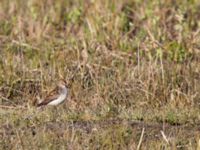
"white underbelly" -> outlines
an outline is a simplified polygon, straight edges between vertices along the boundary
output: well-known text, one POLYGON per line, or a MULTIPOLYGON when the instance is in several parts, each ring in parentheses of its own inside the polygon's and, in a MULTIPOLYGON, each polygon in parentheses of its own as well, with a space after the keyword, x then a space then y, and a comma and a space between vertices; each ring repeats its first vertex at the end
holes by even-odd
POLYGON ((50 105, 57 105, 63 102, 66 98, 66 94, 63 94, 61 95, 56 99, 49 103, 47 104, 50 105))

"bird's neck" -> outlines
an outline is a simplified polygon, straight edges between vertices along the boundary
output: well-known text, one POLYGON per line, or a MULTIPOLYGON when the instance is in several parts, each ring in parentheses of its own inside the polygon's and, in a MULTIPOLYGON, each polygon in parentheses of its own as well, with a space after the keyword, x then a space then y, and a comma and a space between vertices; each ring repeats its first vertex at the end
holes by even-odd
POLYGON ((67 94, 67 89, 64 85, 64 87, 61 87, 61 93, 63 94, 67 94))

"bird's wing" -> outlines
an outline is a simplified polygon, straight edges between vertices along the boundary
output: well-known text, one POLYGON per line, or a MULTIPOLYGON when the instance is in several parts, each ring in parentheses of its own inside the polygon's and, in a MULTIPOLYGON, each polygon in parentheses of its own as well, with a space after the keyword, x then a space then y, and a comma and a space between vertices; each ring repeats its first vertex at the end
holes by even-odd
POLYGON ((44 100, 45 101, 43 101, 37 105, 38 107, 44 105, 46 105, 54 100, 58 98, 59 90, 58 92, 58 87, 56 88, 49 93, 44 100))

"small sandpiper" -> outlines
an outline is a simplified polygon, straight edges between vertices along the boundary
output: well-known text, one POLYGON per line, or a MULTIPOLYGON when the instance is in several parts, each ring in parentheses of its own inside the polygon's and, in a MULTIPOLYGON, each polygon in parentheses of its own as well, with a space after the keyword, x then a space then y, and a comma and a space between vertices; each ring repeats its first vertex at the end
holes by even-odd
POLYGON ((58 84, 56 88, 49 93, 43 101, 37 104, 37 107, 39 107, 47 105, 51 105, 55 106, 60 104, 64 102, 67 97, 68 93, 68 89, 66 85, 66 82, 63 80, 61 80, 58 84))

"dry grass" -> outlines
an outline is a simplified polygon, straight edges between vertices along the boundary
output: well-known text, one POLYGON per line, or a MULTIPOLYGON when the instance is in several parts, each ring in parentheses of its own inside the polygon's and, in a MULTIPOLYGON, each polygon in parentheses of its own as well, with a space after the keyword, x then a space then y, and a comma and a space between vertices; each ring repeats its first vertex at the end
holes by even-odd
POLYGON ((161 2, 144 2, 127 0, 119 2, 115 0, 109 1, 86 1, 74 0, 62 1, 16 0, 11 1, 4 0, 0 2, 0 112, 0 149, 138 149, 194 149, 199 147, 199 134, 198 129, 200 114, 200 93, 200 59, 199 54, 200 44, 200 3, 196 0, 186 2, 169 0, 161 2), (54 87, 61 75, 72 84, 67 102, 57 108, 46 108, 42 111, 37 109, 33 106, 37 96, 42 97, 54 87))

